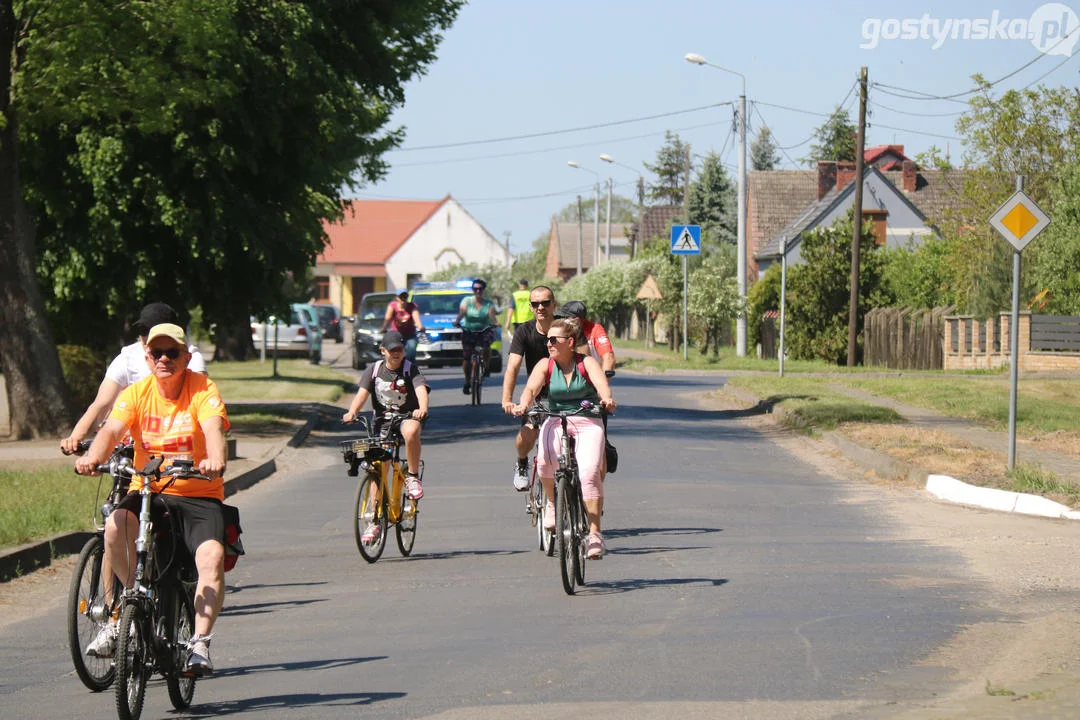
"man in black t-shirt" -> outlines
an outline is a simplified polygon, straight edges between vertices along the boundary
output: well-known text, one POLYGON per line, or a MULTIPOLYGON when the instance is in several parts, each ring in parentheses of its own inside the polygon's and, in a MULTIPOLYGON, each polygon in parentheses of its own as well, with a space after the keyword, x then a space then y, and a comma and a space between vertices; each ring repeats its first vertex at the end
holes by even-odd
POLYGON ((359 381, 359 388, 342 420, 349 423, 354 419, 370 396, 376 416, 376 429, 381 423, 381 416, 387 411, 411 414, 400 425, 400 431, 405 443, 408 468, 406 479, 406 491, 412 499, 419 500, 423 495, 423 488, 418 474, 420 465, 421 447, 420 437, 422 425, 428 414, 429 390, 426 379, 415 364, 405 359, 404 340, 398 331, 388 331, 383 338, 380 349, 383 359, 367 368, 359 381))
MULTIPOLYGON (((533 288, 530 293, 530 305, 535 315, 535 320, 518 326, 513 335, 504 374, 502 402, 504 412, 511 415, 514 406, 513 397, 518 372, 524 359, 527 378, 538 362, 545 361, 549 358, 546 334, 553 320, 554 312, 557 306, 554 293, 549 287, 540 285, 533 288)), ((522 424, 515 441, 517 453, 513 481, 516 490, 525 491, 528 487, 528 454, 535 445, 539 429, 528 423, 527 414, 521 417, 522 424)))

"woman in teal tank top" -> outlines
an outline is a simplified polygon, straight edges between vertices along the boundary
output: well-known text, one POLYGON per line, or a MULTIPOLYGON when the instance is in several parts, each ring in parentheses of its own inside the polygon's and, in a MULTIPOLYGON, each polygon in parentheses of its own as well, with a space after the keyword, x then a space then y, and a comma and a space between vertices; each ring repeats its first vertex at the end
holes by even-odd
MULTIPOLYGON (((585 400, 601 405, 610 414, 617 408, 607 378, 596 359, 576 353, 575 348, 582 341, 579 321, 572 318, 555 320, 547 333, 549 362, 538 362, 530 375, 527 385, 513 411, 518 417, 524 414, 543 388, 547 387, 549 411, 562 413, 577 411, 585 400)), ((603 509, 603 464, 605 449, 605 432, 603 423, 598 417, 580 416, 568 417, 568 432, 576 439, 575 451, 590 531, 586 541, 586 556, 590 559, 601 559, 606 552, 601 530, 601 520, 603 509)), ((558 466, 557 455, 561 440, 561 424, 558 418, 548 418, 541 427, 536 466, 548 498, 543 520, 546 529, 554 530, 554 476, 558 466)))
POLYGON ((494 333, 492 328, 498 324, 495 306, 492 300, 484 297, 486 282, 481 279, 475 279, 472 287, 473 297, 463 298, 459 307, 459 313, 454 325, 462 328, 463 370, 465 380, 463 393, 467 395, 471 393, 469 360, 475 347, 479 346, 483 355, 484 367, 488 367, 490 346, 494 341, 494 333))

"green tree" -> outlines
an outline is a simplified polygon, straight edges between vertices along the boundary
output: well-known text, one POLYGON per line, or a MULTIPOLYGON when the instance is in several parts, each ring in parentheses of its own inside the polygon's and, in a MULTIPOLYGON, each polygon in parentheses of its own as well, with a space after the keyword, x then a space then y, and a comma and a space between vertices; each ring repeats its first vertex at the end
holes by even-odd
POLYGON ((747 327, 748 347, 754 348, 761 341, 761 324, 766 312, 779 310, 782 268, 780 263, 773 263, 762 277, 749 288, 748 295, 747 327))
POLYGON ((812 143, 808 157, 802 159, 809 166, 815 166, 818 160, 855 162, 856 158, 856 141, 857 129, 851 121, 847 110, 837 106, 825 122, 816 128, 814 134, 816 142, 812 143))
POLYGON ((644 163, 645 167, 656 176, 656 182, 647 184, 647 195, 650 200, 663 205, 683 205, 691 170, 690 145, 682 142, 678 134, 666 131, 664 145, 658 150, 655 164, 644 163))
POLYGON ((955 250, 951 241, 934 236, 927 236, 918 244, 911 242, 902 247, 881 249, 884 259, 883 280, 898 306, 924 309, 955 304, 956 300, 953 284, 955 273, 951 263, 955 250))
MULTIPOLYGON (((632 223, 637 216, 637 206, 634 200, 613 193, 611 204, 611 223, 632 223)), ((576 200, 563 207, 556 215, 557 222, 576 222, 578 210, 576 200)), ((582 197, 582 215, 584 223, 589 224, 593 223, 595 202, 592 196, 588 198, 582 197)), ((600 198, 600 221, 602 225, 607 221, 607 195, 602 190, 600 198)))
MULTIPOLYGON (((845 362, 847 357, 851 267, 852 215, 850 210, 846 217, 827 228, 819 228, 803 235, 801 242, 801 263, 789 268, 788 275, 786 344, 795 359, 818 359, 837 364, 845 362)), ((861 235, 860 256, 859 310, 857 315, 859 350, 856 357, 861 358, 861 339, 864 315, 868 310, 890 304, 892 299, 882 280, 884 255, 879 252, 870 224, 865 224, 861 235)))
POLYGON ((1053 212, 1051 225, 1025 251, 1025 257, 1033 257, 1030 273, 1036 292, 1046 291, 1045 312, 1066 315, 1080 315, 1080 163, 1074 161, 1066 167, 1051 189, 1050 196, 1053 212))
POLYGON ((50 283, 49 310, 68 339, 97 344, 117 336, 120 321, 146 300, 161 299, 179 306, 202 306, 206 322, 218 325, 217 350, 242 356, 248 344, 247 316, 281 309, 289 298, 287 275, 302 282, 325 243, 322 221, 341 217, 344 191, 378 179, 385 173, 384 152, 402 142, 403 130, 387 128, 391 112, 404 102, 404 85, 432 63, 440 36, 460 8, 458 0, 416 0, 398 3, 298 4, 284 0, 148 1, 133 7, 69 0, 42 6, 35 17, 36 31, 29 34, 19 87, 34 89, 23 98, 26 193, 39 227, 38 273, 50 283), (80 17, 79 32, 71 32, 70 17, 80 17))
POLYGON ((777 145, 768 127, 762 126, 757 136, 751 144, 750 151, 751 166, 753 170, 763 171, 774 170, 781 160, 777 145))
POLYGON ((736 276, 736 256, 729 245, 727 251, 710 254, 689 274, 687 301, 688 315, 694 319, 695 327, 701 335, 700 350, 703 355, 711 347, 713 356, 718 355, 721 342, 725 342, 730 335, 730 327, 740 305, 736 276))
POLYGON ((736 196, 735 189, 717 153, 710 152, 705 158, 698 174, 690 187, 687 205, 687 215, 690 223, 701 225, 703 251, 715 250, 720 244, 735 245, 737 241, 737 227, 736 196))

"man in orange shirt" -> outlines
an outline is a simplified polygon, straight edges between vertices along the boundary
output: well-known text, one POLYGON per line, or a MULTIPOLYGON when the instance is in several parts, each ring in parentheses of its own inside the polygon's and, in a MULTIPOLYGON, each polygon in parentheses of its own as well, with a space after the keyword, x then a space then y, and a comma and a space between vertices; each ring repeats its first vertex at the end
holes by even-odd
MULTIPOLYGON (((224 590, 225 523, 221 503, 224 497, 224 472, 227 458, 225 434, 229 424, 223 401, 215 385, 207 376, 187 370, 190 354, 183 329, 171 323, 151 327, 146 340, 146 360, 152 367, 152 375, 127 387, 120 394, 109 417, 86 454, 75 462, 76 473, 95 474, 96 466, 106 460, 117 441, 130 431, 135 447, 134 468, 143 468, 152 456, 164 457, 166 464, 177 459, 192 459, 200 472, 212 480, 178 479, 162 493, 168 497, 168 510, 194 559, 198 575, 195 602, 195 633, 189 645, 190 652, 185 671, 198 676, 213 674, 208 647, 212 628, 222 605, 224 590)), ((133 584, 135 543, 138 532, 138 493, 132 492, 117 506, 106 522, 104 565, 113 569, 126 588, 133 584)), ((89 645, 86 654, 110 658, 115 649, 117 630, 115 622, 109 622, 89 645)), ((141 477, 132 482, 132 491, 141 488, 141 477)))

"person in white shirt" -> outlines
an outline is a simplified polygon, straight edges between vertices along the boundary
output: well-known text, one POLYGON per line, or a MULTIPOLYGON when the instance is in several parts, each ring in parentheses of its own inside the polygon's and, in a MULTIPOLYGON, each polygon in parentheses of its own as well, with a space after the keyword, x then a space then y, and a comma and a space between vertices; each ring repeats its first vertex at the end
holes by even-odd
MULTIPOLYGON (((70 435, 61 441, 61 449, 66 454, 75 453, 78 443, 87 437, 107 416, 120 392, 128 386, 150 375, 150 368, 146 361, 145 348, 146 337, 150 328, 160 324, 175 324, 177 319, 176 312, 167 304, 158 302, 149 304, 143 308, 135 325, 139 338, 135 343, 125 346, 110 364, 100 385, 95 399, 73 428, 70 435)), ((188 345, 191 357, 188 367, 192 371, 207 374, 205 360, 194 345, 188 345)))

